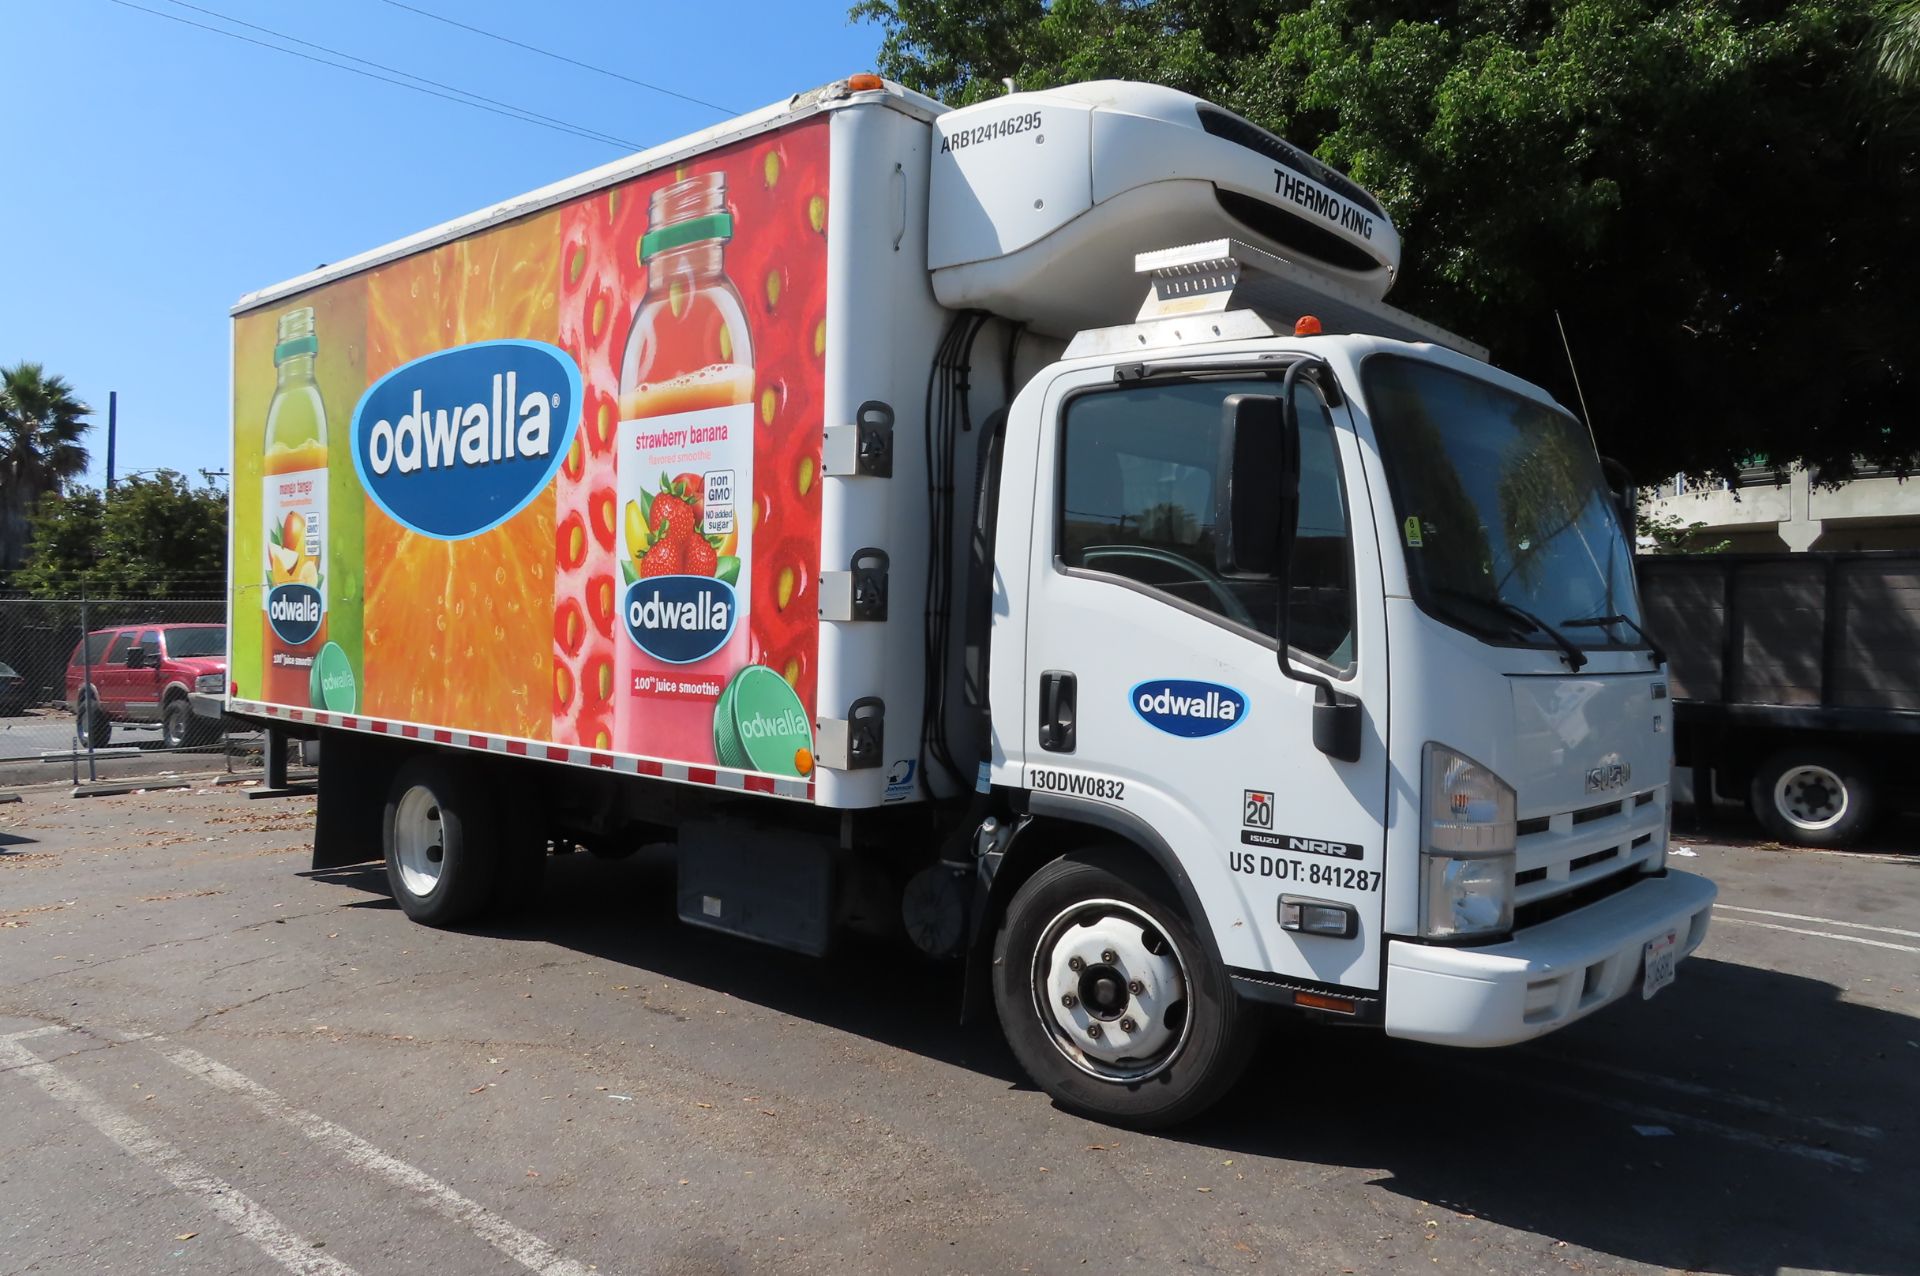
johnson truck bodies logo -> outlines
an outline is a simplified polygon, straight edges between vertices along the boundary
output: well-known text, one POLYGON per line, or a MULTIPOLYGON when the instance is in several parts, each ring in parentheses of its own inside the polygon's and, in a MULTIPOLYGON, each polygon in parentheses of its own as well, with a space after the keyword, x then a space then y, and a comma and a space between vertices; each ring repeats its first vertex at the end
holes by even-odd
POLYGON ((387 514, 409 529, 440 540, 459 540, 482 534, 517 514, 551 481, 578 428, 581 396, 580 369, 565 352, 547 343, 500 339, 455 347, 406 363, 375 382, 358 401, 352 422, 353 462, 363 488, 387 514))
POLYGON ((1130 704, 1141 719, 1162 732, 1185 738, 1199 738, 1217 735, 1234 727, 1245 718, 1248 708, 1246 697, 1234 688, 1199 680, 1148 680, 1135 685, 1130 692, 1130 704))

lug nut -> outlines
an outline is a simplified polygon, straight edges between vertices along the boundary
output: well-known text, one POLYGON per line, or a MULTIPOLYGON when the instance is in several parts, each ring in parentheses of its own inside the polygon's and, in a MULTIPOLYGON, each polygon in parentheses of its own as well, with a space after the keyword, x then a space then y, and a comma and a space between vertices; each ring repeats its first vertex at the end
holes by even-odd
POLYGON ((1062 995, 1061 1002, 1064 1007, 1070 1009, 1074 1008, 1078 1003, 1078 997, 1074 994, 1070 992, 1062 995))
POLYGON ((1108 949, 1102 951, 1101 960, 1104 964, 1111 965, 1117 963, 1117 956, 1114 950, 1108 949))
POLYGON ((1144 993, 1144 983, 1136 979, 1129 981, 1128 986, 1129 992, 1136 996, 1140 995, 1144 993))
POLYGON ((1071 971, 1078 972, 1083 970, 1085 965, 1084 960, 1077 956, 1069 957, 1068 966, 1071 971))
POLYGON ((1093 1039, 1100 1039, 1103 1035, 1103 1030, 1101 1025, 1097 1022, 1089 1025, 1087 1029, 1088 1036, 1093 1039))
POLYGON ((1120 1027, 1122 1031, 1129 1033, 1134 1032, 1137 1028, 1136 1021, 1131 1018, 1123 1018, 1120 1022, 1120 1027))

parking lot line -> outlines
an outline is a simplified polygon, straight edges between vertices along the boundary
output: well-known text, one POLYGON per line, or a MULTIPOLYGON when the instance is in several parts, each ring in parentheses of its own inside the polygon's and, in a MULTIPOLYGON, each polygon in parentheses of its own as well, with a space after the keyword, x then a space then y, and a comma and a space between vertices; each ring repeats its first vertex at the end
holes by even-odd
MULTIPOLYGON (((0 1039, 0 1064, 34 1081, 48 1096, 70 1108, 121 1149, 161 1175, 178 1190, 196 1198, 288 1271, 308 1276, 358 1276, 354 1268, 318 1250, 285 1227, 273 1214, 220 1178, 206 1170, 143 1125, 112 1108, 87 1087, 57 1071, 55 1067, 30 1051, 19 1038, 0 1039)), ((37 1029, 22 1035, 41 1035, 37 1029)))
POLYGON ((339 1153, 350 1164, 418 1194, 443 1217, 467 1227, 494 1249, 542 1276, 587 1276, 588 1267, 559 1253, 551 1245, 410 1164, 396 1158, 326 1118, 294 1106, 266 1086, 190 1048, 162 1046, 161 1053, 179 1067, 215 1087, 245 1099, 266 1114, 289 1123, 312 1140, 339 1153))
POLYGON ((1871 1140, 1883 1139, 1884 1131, 1878 1127, 1839 1121, 1803 1113, 1779 1103, 1676 1078, 1597 1061, 1552 1054, 1548 1056, 1556 1063, 1604 1073, 1639 1084, 1653 1086, 1833 1132, 1871 1140))
POLYGON ((1791 933, 1824 938, 1910 953, 1920 953, 1920 947, 1873 939, 1864 936, 1843 934, 1790 926, 1748 918, 1720 917, 1718 921, 1722 923, 1744 925, 1791 933))
POLYGON ((1920 931, 1915 931, 1763 909, 1716 903, 1715 908, 1720 910, 1747 913, 1779 919, 1808 922, 1916 939, 1920 939, 1920 931))
POLYGON ((1862 1158, 1820 1147, 1720 1123, 1688 1114, 1668 1110, 1533 1077, 1526 1077, 1525 1084, 1577 1100, 1613 1109, 1640 1120, 1709 1135, 1733 1142, 1812 1160, 1840 1169, 1863 1174, 1870 1164, 1862 1158))
POLYGON ((37 1027, 18 1031, 0 1036, 0 1042, 19 1042, 43 1036, 69 1031, 64 1025, 48 1024, 37 1027))

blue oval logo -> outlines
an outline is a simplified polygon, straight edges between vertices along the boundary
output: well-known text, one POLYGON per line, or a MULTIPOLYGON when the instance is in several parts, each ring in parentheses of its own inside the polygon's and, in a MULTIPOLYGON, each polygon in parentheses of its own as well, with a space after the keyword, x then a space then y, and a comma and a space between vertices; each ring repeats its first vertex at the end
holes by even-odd
POLYGON ((1160 731, 1184 738, 1200 738, 1219 734, 1239 724, 1247 715, 1248 701, 1242 693, 1226 685, 1190 680, 1151 680, 1136 684, 1130 691, 1130 702, 1137 716, 1160 731))
POLYGON ((270 591, 267 601, 267 617, 273 632, 285 643, 292 646, 301 646, 311 640, 318 631, 324 614, 323 599, 316 588, 300 583, 278 585, 270 591))
POLYGON ((578 429, 582 388, 580 370, 568 354, 550 344, 523 340, 493 340, 455 347, 403 364, 378 380, 361 396, 352 421, 352 459, 362 487, 382 510, 406 528, 437 539, 460 540, 487 532, 523 509, 551 480, 578 429))
POLYGON ((711 576, 672 575, 641 579, 627 587, 623 620, 629 637, 645 653, 666 663, 688 664, 710 656, 726 644, 737 622, 737 596, 732 586, 711 576))

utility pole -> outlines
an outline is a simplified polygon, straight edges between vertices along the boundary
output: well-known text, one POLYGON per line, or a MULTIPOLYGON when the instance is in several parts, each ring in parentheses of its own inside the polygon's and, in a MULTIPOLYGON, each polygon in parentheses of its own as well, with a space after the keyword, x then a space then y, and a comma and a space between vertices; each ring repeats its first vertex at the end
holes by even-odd
POLYGON ((115 482, 115 451, 117 427, 117 391, 110 391, 109 402, 109 416, 107 432, 106 472, 105 485, 108 492, 113 490, 115 482))

